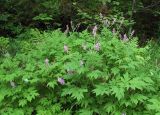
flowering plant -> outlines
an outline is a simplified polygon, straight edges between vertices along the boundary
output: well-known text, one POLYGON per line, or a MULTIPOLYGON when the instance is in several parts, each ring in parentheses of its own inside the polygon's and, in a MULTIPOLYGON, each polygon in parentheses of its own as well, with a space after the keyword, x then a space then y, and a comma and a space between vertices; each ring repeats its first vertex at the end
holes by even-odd
POLYGON ((153 76, 157 74, 151 73, 146 66, 149 58, 146 54, 147 50, 147 47, 138 49, 136 40, 128 41, 124 42, 107 29, 103 29, 101 33, 94 36, 86 31, 79 33, 71 33, 68 37, 63 33, 58 30, 57 31, 40 33, 38 30, 32 30, 33 34, 29 35, 33 39, 23 40, 20 39, 16 41, 18 51, 14 57, 8 56, 3 59, 0 68, 0 114, 4 114, 27 115, 35 114, 40 115, 69 115, 73 114, 78 115, 92 115, 96 114, 103 115, 140 114, 138 115, 160 113, 159 106, 154 105, 159 102, 159 98, 156 92, 158 92, 158 88, 155 83, 158 80, 153 76))

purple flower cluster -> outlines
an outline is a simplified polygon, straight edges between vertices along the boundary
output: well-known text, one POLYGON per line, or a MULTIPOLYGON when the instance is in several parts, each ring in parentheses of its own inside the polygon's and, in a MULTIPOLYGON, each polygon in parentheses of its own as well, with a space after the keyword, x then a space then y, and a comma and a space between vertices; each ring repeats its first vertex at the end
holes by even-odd
POLYGON ((124 34, 123 39, 123 41, 128 41, 128 38, 126 34, 124 34))
POLYGON ((123 35, 123 37, 120 33, 119 37, 123 40, 121 41, 127 42, 129 40, 126 34, 123 35))
POLYGON ((96 51, 99 51, 100 49, 100 44, 101 43, 97 42, 94 47, 96 51))
POLYGON ((64 86, 65 82, 63 78, 58 78, 57 82, 58 81, 62 86, 63 84, 64 86))

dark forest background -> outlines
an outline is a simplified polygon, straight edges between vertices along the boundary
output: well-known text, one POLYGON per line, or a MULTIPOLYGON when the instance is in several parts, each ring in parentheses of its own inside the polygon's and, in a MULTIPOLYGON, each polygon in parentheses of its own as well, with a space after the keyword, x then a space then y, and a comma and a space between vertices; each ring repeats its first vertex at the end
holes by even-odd
POLYGON ((0 0, 0 36, 12 36, 14 37, 29 28, 37 28, 43 30, 54 29, 61 28, 63 32, 66 28, 67 24, 71 30, 71 22, 75 25, 79 25, 76 31, 81 31, 95 24, 99 24, 101 27, 101 21, 98 17, 101 13, 104 17, 112 19, 115 18, 117 23, 121 21, 124 17, 126 23, 122 24, 121 33, 125 33, 132 29, 134 29, 139 39, 142 43, 146 42, 149 39, 159 39, 160 27, 160 0, 86 0, 31 0, 0 0))

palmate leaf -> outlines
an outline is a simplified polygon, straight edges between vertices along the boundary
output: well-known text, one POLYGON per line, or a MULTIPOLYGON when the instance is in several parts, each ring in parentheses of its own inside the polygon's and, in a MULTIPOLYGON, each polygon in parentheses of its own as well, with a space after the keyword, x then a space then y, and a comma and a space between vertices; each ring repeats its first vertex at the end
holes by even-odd
POLYGON ((34 20, 40 20, 45 21, 52 20, 52 17, 46 13, 42 13, 37 16, 32 19, 34 20))
POLYGON ((147 104, 147 109, 149 110, 153 110, 160 113, 160 99, 155 98, 147 100, 149 101, 149 104, 147 104))
POLYGON ((111 70, 114 75, 118 74, 120 70, 118 67, 113 67, 111 70))
POLYGON ((61 105, 58 103, 57 103, 53 105, 50 110, 53 112, 51 113, 55 113, 60 111, 61 109, 61 105))
POLYGON ((61 113, 57 115, 71 115, 71 111, 70 110, 66 110, 61 113))
POLYGON ((87 78, 88 77, 91 79, 97 79, 97 78, 102 76, 102 72, 98 70, 95 70, 91 72, 92 73, 87 74, 87 78))
POLYGON ((42 105, 45 106, 49 106, 52 102, 53 101, 46 98, 40 98, 42 99, 38 102, 42 105))
POLYGON ((82 107, 87 108, 92 102, 93 104, 93 98, 95 97, 90 97, 82 99, 79 103, 78 101, 77 104, 78 104, 82 107))
POLYGON ((106 84, 98 84, 100 85, 96 85, 96 87, 93 91, 96 95, 97 96, 106 94, 109 95, 110 91, 108 85, 106 84))
POLYGON ((70 88, 63 89, 62 96, 71 95, 72 98, 73 96, 73 98, 78 100, 79 101, 84 98, 84 93, 88 92, 89 91, 85 88, 72 87, 70 88))
POLYGON ((129 99, 129 102, 127 99, 123 99, 122 101, 121 99, 121 103, 123 106, 124 104, 126 108, 127 107, 132 106, 133 102, 132 104, 129 99))
POLYGON ((14 109, 14 108, 7 107, 6 109, 5 107, 3 111, 3 108, 1 112, 0 110, 0 114, 3 115, 25 115, 25 113, 23 109, 18 108, 14 109))
POLYGON ((3 88, 1 89, 0 90, 0 104, 1 102, 2 101, 3 101, 5 96, 7 95, 7 90, 3 88))
POLYGON ((86 56, 84 58, 86 61, 86 66, 89 67, 93 67, 91 66, 96 67, 101 67, 103 63, 102 58, 102 56, 95 52, 90 51, 88 52, 87 52, 86 56))
POLYGON ((57 83, 56 81, 51 81, 46 85, 49 87, 54 89, 54 88, 57 83))
POLYGON ((88 109, 82 109, 79 111, 79 115, 93 115, 93 111, 88 109))
POLYGON ((107 113, 111 113, 111 112, 115 111, 116 107, 116 105, 112 103, 107 103, 104 107, 104 108, 107 113))
POLYGON ((115 97, 119 99, 118 100, 122 99, 124 97, 125 89, 121 87, 113 86, 111 90, 113 95, 114 93, 115 95, 115 97))
POLYGON ((139 101, 140 102, 144 102, 147 98, 147 97, 141 94, 136 93, 136 94, 130 96, 131 102, 137 105, 139 101))
POLYGON ((23 100, 19 100, 19 106, 23 107, 27 104, 27 100, 25 99, 21 99, 23 100))
POLYGON ((11 114, 14 115, 25 115, 25 112, 21 109, 16 109, 14 110, 13 110, 11 114))
POLYGON ((143 89, 149 85, 150 84, 148 84, 141 79, 143 78, 136 77, 138 78, 133 78, 133 79, 129 81, 130 87, 130 88, 134 90, 137 89, 143 90, 143 89))
POLYGON ((154 115, 160 115, 160 112, 158 112, 154 115))
POLYGON ((24 97, 24 98, 28 99, 26 100, 30 102, 38 96, 39 96, 39 93, 37 92, 38 91, 33 88, 29 88, 28 90, 23 93, 24 97))
POLYGON ((86 89, 82 89, 77 92, 72 93, 72 97, 76 98, 79 102, 83 97, 84 99, 84 97, 83 93, 88 91, 86 89))

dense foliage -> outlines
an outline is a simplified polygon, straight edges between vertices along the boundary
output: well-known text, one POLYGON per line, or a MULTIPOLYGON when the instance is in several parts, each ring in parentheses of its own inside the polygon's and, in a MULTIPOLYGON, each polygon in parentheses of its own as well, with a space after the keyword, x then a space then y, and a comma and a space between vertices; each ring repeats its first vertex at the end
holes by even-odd
MULTIPOLYGON (((159 61, 156 65, 147 62, 154 61, 150 58, 154 55, 148 50, 149 46, 142 48, 138 48, 136 38, 130 41, 125 39, 121 40, 117 36, 115 32, 114 34, 107 29, 102 30, 101 34, 94 36, 85 31, 81 33, 71 33, 68 37, 63 33, 58 30, 50 32, 44 32, 42 33, 37 30, 32 29, 25 34, 27 35, 24 40, 24 35, 19 36, 13 43, 10 52, 6 52, 2 59, 0 67, 0 110, 0 114, 5 115, 15 114, 16 115, 29 115, 33 114, 42 115, 68 115, 72 114, 83 115, 93 115, 91 114, 110 115, 112 114, 117 115, 123 114, 136 115, 142 115, 146 114, 153 115, 153 114, 160 115, 159 106, 160 99, 159 97, 160 93, 159 89, 160 87, 159 83, 160 79, 159 61), (16 47, 16 52, 14 56, 9 54, 16 47)), ((7 44, 2 48, 3 53, 5 51, 7 44)), ((7 38, 4 43, 8 43, 7 38)))
POLYGON ((75 0, 1 0, 0 3, 0 115, 160 115, 160 49, 159 45, 160 31, 160 4, 159 0, 75 0))

